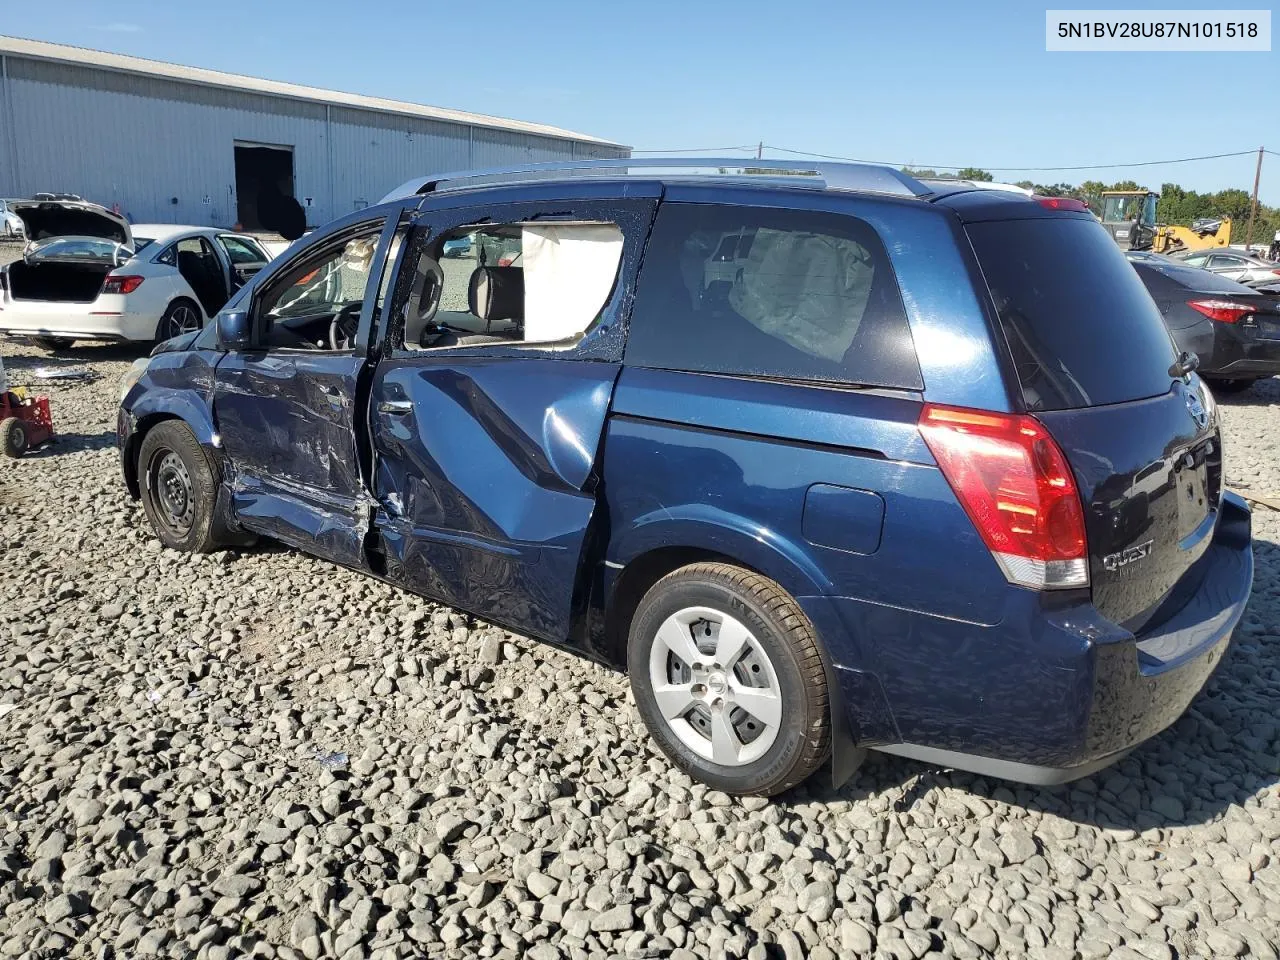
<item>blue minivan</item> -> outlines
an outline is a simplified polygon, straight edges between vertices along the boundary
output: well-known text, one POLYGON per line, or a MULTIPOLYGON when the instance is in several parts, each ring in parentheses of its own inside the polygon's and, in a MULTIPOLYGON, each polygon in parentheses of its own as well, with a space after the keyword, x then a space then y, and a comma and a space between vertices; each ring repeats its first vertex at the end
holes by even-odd
POLYGON ((1249 509, 1223 487, 1223 443, 1215 401, 1171 339, 1149 294, 1106 232, 1079 202, 913 179, 892 169, 855 165, 661 159, 582 162, 421 179, 301 240, 249 282, 206 329, 166 343, 134 366, 123 388, 117 431, 125 482, 166 547, 201 552, 269 537, 629 672, 638 708, 659 748, 693 777, 729 793, 775 794, 801 782, 826 761, 842 783, 869 748, 1030 783, 1058 783, 1100 769, 1176 720, 1222 659, 1249 596, 1253 573, 1249 509))

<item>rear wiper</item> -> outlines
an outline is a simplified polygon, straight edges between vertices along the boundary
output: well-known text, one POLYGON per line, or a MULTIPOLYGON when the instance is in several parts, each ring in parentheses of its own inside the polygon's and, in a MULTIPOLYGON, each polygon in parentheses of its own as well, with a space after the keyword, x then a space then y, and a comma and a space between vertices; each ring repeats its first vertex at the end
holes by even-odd
POLYGON ((1171 365, 1168 371, 1169 376, 1181 379, 1186 377, 1199 368, 1200 360, 1196 353, 1188 351, 1181 351, 1176 361, 1171 365))

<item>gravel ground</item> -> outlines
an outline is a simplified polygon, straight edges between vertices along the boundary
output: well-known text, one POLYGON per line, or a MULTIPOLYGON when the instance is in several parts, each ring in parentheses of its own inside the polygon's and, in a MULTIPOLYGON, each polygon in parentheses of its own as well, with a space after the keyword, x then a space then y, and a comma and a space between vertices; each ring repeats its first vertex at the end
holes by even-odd
MULTIPOLYGON (((875 756, 838 792, 817 783, 774 801, 729 799, 678 774, 649 743, 622 676, 315 559, 275 547, 193 558, 162 550, 120 485, 113 439, 116 382, 138 351, 92 346, 62 360, 92 367, 102 379, 49 389, 61 442, 0 469, 0 957, 532 957, 810 958, 1030 956, 1044 958, 1276 957, 1280 942, 1280 805, 1276 703, 1280 701, 1280 514, 1257 509, 1256 590, 1233 653, 1182 721, 1111 769, 1062 788, 1032 789, 875 756)), ((1229 481, 1254 493, 1280 494, 1276 380, 1227 402, 1229 481)), ((3 344, 5 364, 17 384, 48 359, 26 346, 3 344)))

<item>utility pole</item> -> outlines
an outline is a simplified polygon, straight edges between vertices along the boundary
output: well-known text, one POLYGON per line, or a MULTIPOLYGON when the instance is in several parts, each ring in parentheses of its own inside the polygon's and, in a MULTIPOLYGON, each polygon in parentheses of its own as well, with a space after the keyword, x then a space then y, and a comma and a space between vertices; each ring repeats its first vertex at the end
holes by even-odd
MULTIPOLYGON (((762 159, 763 143, 761 140, 758 145, 756 159, 762 159)), ((1256 189, 1255 194, 1256 196, 1256 189)))
POLYGON ((1259 147, 1258 155, 1249 221, 1246 239, 1246 249, 1251 252, 1254 225, 1257 212, 1259 197, 1260 177, 1264 152, 1264 147, 1259 147))

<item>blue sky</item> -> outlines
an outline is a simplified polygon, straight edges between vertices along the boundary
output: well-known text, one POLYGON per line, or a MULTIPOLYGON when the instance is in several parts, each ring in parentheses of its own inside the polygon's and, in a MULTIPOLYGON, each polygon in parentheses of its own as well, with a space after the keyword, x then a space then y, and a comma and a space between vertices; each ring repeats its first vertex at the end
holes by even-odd
MULTIPOLYGON (((58 0, 48 3, 8 3, 0 32, 282 80, 549 123, 650 149, 720 147, 760 142, 800 150, 918 165, 1037 167, 1149 161, 1280 146, 1279 54, 1166 53, 1126 54, 1044 52, 1045 6, 1011 1, 975 5, 931 2, 806 4, 741 0, 736 3, 654 0, 646 4, 551 0, 534 3, 272 1, 244 5, 58 0)), ((996 179, 1113 180, 1128 176, 1155 188, 1169 180, 1198 190, 1253 187, 1254 155, 1132 170, 999 172, 996 179)), ((1280 206, 1280 156, 1264 160, 1262 200, 1280 206)))

